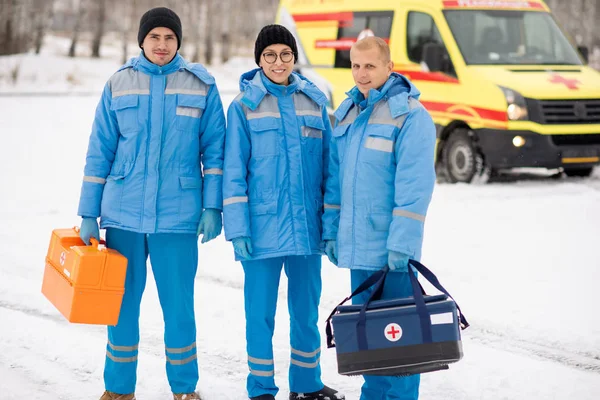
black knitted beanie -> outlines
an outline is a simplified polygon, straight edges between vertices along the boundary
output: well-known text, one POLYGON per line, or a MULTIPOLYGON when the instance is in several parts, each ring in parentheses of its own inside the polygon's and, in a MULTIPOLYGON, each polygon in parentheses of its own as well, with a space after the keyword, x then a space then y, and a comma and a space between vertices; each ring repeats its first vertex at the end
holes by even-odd
POLYGON ((138 41, 140 49, 145 38, 152 29, 159 27, 165 27, 171 29, 176 35, 178 42, 178 51, 180 47, 182 39, 182 27, 180 19, 175 12, 165 7, 157 7, 148 11, 141 17, 138 35, 138 41))
POLYGON ((283 44, 290 47, 294 55, 294 64, 298 59, 298 51, 295 38, 289 30, 281 25, 274 24, 263 27, 259 33, 255 43, 255 61, 258 66, 259 64, 261 55, 265 48, 273 44, 283 44))

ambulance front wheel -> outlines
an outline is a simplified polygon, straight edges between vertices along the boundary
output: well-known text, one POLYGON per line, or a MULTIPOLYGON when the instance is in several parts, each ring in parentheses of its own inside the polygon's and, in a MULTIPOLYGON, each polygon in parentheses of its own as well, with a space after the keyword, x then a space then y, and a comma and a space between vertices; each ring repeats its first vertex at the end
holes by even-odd
POLYGON ((485 170, 490 170, 484 166, 483 158, 469 135, 467 129, 456 129, 449 137, 444 145, 443 154, 443 159, 445 166, 448 181, 452 183, 460 182, 471 183, 475 177, 480 175, 485 170))

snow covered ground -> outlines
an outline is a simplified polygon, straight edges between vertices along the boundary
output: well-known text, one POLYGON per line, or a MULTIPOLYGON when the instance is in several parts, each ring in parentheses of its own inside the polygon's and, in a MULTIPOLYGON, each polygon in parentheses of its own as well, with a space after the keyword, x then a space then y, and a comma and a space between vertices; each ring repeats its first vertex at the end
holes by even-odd
MULTIPOLYGON (((485 185, 437 185, 428 217, 423 259, 455 297, 473 326, 463 333, 464 359, 446 371, 422 375, 422 399, 437 400, 565 399, 594 400, 600 398, 600 316, 597 286, 600 278, 600 173, 598 169, 590 179, 523 179, 485 185)), ((51 230, 60 227, 70 227, 79 223, 76 213, 86 147, 99 90, 119 63, 111 59, 94 62, 84 59, 69 60, 47 55, 27 61, 40 78, 31 85, 25 81, 13 87, 0 82, 0 336, 0 399, 96 399, 103 390, 102 373, 106 342, 105 327, 69 324, 40 293, 44 262, 51 230), (71 70, 77 62, 98 69, 73 89, 63 73, 48 81, 49 72, 71 70), (1 96, 10 92, 74 92, 96 91, 96 96, 1 96)), ((241 266, 234 262, 230 244, 221 237, 200 248, 201 261, 196 282, 197 339, 201 374, 199 388, 208 400, 244 399, 247 369, 244 338, 243 277, 241 266)), ((169 390, 164 371, 163 323, 154 283, 150 277, 143 302, 137 393, 140 400, 168 400, 169 390)), ((289 358, 286 280, 282 279, 274 342, 277 379, 281 389, 278 399, 287 398, 287 370, 289 358)), ((321 308, 322 321, 349 290, 348 271, 339 270, 323 259, 324 290, 321 308)), ((358 400, 361 379, 338 376, 334 350, 326 350, 323 342, 322 362, 324 382, 345 392, 349 400, 358 400)), ((225 106, 232 100, 240 70, 253 67, 251 60, 239 60, 212 70, 222 92, 225 106)), ((15 59, 0 59, 0 68, 7 63, 15 59)))

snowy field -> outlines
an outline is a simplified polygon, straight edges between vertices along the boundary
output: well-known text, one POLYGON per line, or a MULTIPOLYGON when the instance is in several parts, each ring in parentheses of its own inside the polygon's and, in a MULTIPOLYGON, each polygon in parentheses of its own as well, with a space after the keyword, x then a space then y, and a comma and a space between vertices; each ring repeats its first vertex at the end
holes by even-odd
MULTIPOLYGON (((590 400, 600 399, 600 315, 597 285, 600 280, 600 170, 588 179, 552 179, 526 178, 485 185, 437 185, 427 221, 423 263, 433 270, 458 301, 473 326, 463 333, 464 359, 446 371, 422 375, 421 399, 434 400, 460 399, 471 400, 571 399, 590 400)), ((97 399, 103 390, 102 375, 106 342, 105 327, 69 324, 40 293, 46 251, 52 228, 77 226, 76 212, 89 132, 102 84, 119 63, 104 59, 96 72, 77 88, 96 92, 95 96, 1 96, 24 91, 73 92, 61 75, 53 80, 11 87, 0 85, 0 343, 0 400, 41 399, 97 399)), ((200 264, 196 284, 197 339, 201 374, 198 390, 209 400, 245 399, 246 362, 241 264, 234 263, 232 247, 221 237, 200 248, 200 264)), ((142 308, 137 396, 141 400, 167 400, 170 392, 164 370, 163 322, 155 287, 150 273, 142 308)), ((281 389, 278 400, 286 399, 289 357, 286 279, 282 280, 274 341, 277 381, 281 389)), ((320 328, 324 337, 324 318, 349 291, 349 275, 323 260, 323 290, 320 328)), ((334 350, 327 350, 323 339, 322 368, 325 383, 344 392, 349 400, 358 400, 361 380, 337 375, 334 350)), ((241 68, 252 67, 252 61, 241 60, 213 69, 226 106, 232 100, 241 68)), ((49 56, 44 61, 57 75, 73 68, 73 61, 49 56)))

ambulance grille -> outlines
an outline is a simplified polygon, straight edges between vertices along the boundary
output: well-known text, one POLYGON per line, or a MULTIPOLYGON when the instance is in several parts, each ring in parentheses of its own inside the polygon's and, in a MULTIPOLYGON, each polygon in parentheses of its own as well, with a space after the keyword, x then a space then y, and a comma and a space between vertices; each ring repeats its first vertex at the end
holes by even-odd
POLYGON ((553 143, 558 146, 562 146, 569 145, 567 146, 576 145, 600 145, 600 134, 570 134, 566 135, 550 135, 553 143))
POLYGON ((544 124, 591 124, 600 123, 600 99, 582 100, 546 100, 526 99, 530 118, 532 121, 544 124))

